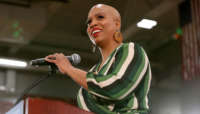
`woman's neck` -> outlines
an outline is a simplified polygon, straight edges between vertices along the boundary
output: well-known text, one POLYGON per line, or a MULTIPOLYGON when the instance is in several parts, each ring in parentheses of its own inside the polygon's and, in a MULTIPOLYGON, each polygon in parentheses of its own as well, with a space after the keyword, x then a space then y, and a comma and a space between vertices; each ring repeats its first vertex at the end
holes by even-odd
POLYGON ((108 44, 101 48, 102 60, 102 62, 105 62, 109 55, 122 43, 114 43, 116 42, 108 44))

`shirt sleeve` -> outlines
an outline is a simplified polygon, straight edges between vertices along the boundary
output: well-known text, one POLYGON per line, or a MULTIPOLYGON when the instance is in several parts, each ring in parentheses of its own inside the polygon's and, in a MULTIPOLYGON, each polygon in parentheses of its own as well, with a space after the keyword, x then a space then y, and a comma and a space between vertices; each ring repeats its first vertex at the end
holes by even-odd
POLYGON ((109 69, 107 74, 105 75, 100 73, 96 74, 92 72, 88 72, 86 78, 88 87, 88 91, 93 94, 102 98, 110 100, 119 100, 124 98, 136 89, 136 88, 141 81, 143 77, 147 74, 149 70, 148 71, 149 62, 144 50, 140 46, 133 43, 128 43, 130 44, 125 44, 121 47, 119 49, 116 54, 114 58, 114 61, 109 69))

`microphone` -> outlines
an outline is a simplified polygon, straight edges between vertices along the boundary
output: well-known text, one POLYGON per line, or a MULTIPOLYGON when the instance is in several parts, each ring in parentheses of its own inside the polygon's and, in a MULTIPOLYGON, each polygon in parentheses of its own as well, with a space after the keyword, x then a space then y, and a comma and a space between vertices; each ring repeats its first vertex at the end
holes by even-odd
MULTIPOLYGON (((45 58, 39 58, 41 59, 37 59, 30 61, 30 65, 35 66, 39 66, 52 65, 56 65, 53 63, 51 63, 47 61, 45 61, 45 58)), ((66 56, 66 57, 72 64, 76 65, 80 63, 81 59, 79 55, 77 54, 73 54, 70 56, 66 56)), ((53 59, 57 59, 55 58, 50 58, 53 59)))

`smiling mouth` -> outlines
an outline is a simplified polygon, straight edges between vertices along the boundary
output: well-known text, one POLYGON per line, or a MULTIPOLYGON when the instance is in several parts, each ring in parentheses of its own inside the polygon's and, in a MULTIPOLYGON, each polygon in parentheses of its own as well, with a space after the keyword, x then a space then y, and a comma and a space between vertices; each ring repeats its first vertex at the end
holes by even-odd
POLYGON ((95 39, 101 31, 102 30, 94 30, 92 33, 92 35, 95 39))

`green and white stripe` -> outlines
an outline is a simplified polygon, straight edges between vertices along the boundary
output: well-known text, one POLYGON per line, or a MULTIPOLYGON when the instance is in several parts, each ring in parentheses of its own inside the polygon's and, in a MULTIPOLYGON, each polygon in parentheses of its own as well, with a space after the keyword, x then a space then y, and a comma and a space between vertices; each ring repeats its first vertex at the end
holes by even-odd
MULTIPOLYGON (((148 110, 149 108, 149 104, 148 106, 149 102, 148 97, 148 93, 150 89, 152 77, 151 69, 150 68, 149 70, 149 76, 147 89, 146 94, 145 100, 146 102, 146 106, 145 106, 148 110)), ((149 69, 150 67, 150 65, 149 63, 149 69)))
POLYGON ((112 53, 108 58, 102 67, 98 70, 100 63, 96 65, 88 72, 86 80, 88 84, 88 91, 84 90, 81 88, 78 94, 78 99, 79 107, 88 111, 92 111, 96 113, 100 113, 104 112, 109 114, 113 112, 115 113, 122 112, 126 111, 131 113, 144 112, 148 110, 149 108, 148 94, 149 92, 151 81, 151 71, 149 61, 145 52, 139 45, 132 43, 125 43, 112 52, 112 53), (116 107, 121 107, 121 109, 116 109, 116 107), (100 104, 99 102, 100 99, 100 104))
MULTIPOLYGON (((88 78, 87 81, 90 82, 90 81, 96 84, 100 87, 102 88, 108 86, 113 83, 117 80, 122 78, 124 73, 125 73, 126 69, 132 60, 134 56, 134 49, 133 51, 134 47, 134 44, 132 43, 129 44, 128 55, 122 65, 120 65, 121 68, 119 70, 117 74, 118 75, 114 75, 109 78, 109 79, 99 82, 98 82, 93 78, 88 78)), ((109 65, 109 66, 114 62, 113 59, 114 61, 114 56, 113 56, 111 61, 109 65)), ((107 72, 109 70, 108 68, 107 72)), ((106 71, 105 74, 107 73, 106 71)))
POLYGON ((78 93, 78 101, 79 107, 87 111, 90 111, 85 103, 84 99, 82 95, 82 89, 84 88, 80 88, 79 92, 78 93))
POLYGON ((136 81, 128 91, 118 98, 121 99, 122 99, 132 92, 137 86, 143 77, 147 69, 149 61, 148 63, 148 59, 145 53, 144 52, 145 60, 145 64, 143 69, 142 70, 142 71, 139 76, 137 80, 136 81))

